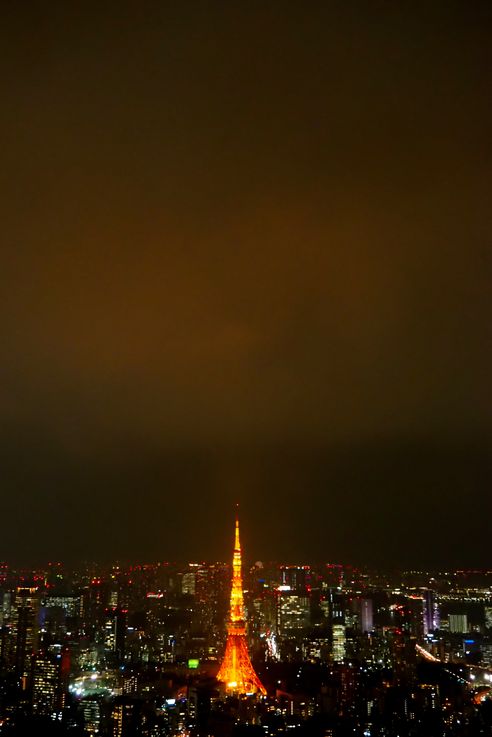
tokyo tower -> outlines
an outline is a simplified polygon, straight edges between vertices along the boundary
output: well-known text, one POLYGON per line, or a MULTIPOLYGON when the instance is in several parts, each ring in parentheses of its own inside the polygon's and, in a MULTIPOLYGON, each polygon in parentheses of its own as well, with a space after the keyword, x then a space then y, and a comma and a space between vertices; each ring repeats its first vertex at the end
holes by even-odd
POLYGON ((254 669, 250 660, 246 638, 246 626, 244 613, 241 562, 241 552, 239 532, 239 522, 236 517, 235 534, 235 542, 233 558, 233 571, 229 619, 227 625, 227 639, 224 657, 217 676, 218 680, 224 683, 227 691, 242 694, 259 693, 266 696, 266 691, 254 669))

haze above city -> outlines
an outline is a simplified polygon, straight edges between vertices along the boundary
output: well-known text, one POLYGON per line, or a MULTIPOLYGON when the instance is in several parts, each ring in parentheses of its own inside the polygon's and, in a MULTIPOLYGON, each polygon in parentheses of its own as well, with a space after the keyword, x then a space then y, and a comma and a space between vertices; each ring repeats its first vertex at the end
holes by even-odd
POLYGON ((234 503, 239 500, 246 556, 252 560, 341 562, 373 566, 490 568, 491 393, 490 3, 432 3, 425 7, 334 3, 201 5, 108 3, 93 13, 88 6, 33 3, 30 14, 17 2, 2 10, 1 47, 8 74, 3 90, 0 133, 3 144, 0 380, 2 525, 1 557, 11 562, 229 559, 234 503))

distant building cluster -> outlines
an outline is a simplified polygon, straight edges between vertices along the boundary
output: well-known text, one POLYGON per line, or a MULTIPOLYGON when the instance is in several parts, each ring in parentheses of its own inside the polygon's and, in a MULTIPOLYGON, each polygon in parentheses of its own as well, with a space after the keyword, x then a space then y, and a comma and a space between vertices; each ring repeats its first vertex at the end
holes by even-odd
POLYGON ((73 571, 56 562, 40 570, 14 570, 4 563, 0 569, 0 736, 22 734, 123 737, 167 737, 177 735, 305 735, 376 737, 491 734, 492 723, 492 571, 405 571, 392 574, 360 570, 344 565, 287 565, 271 562, 241 565, 235 557, 235 568, 223 562, 159 563, 104 567, 90 564, 73 571))

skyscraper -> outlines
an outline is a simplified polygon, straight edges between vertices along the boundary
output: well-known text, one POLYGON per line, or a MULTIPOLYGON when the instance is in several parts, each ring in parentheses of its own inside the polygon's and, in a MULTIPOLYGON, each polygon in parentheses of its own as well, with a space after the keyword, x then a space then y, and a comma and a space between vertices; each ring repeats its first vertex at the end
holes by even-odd
POLYGON ((278 594, 278 608, 277 612, 278 618, 278 633, 285 636, 304 629, 308 627, 310 622, 310 601, 307 594, 301 595, 287 591, 281 590, 278 594))
POLYGON ((32 699, 33 713, 51 716, 56 712, 61 710, 63 703, 63 699, 61 665, 61 655, 57 658, 55 654, 51 656, 45 653, 39 653, 34 657, 33 668, 32 699))
POLYGON ((344 624, 332 624, 332 651, 333 661, 337 663, 343 662, 346 652, 346 634, 344 624))
POLYGON ((125 640, 126 630, 127 610, 120 607, 117 607, 107 610, 104 626, 104 631, 105 637, 104 641, 105 647, 109 652, 115 653, 116 657, 119 661, 123 661, 125 652, 125 640))
POLYGON ((227 626, 227 638, 225 654, 217 676, 218 680, 225 684, 226 691, 243 694, 250 693, 260 693, 265 695, 266 691, 259 679, 250 661, 246 637, 246 628, 243 597, 241 552, 239 532, 239 522, 236 517, 235 536, 235 542, 233 558, 233 570, 229 618, 227 626))
POLYGON ((360 622, 360 627, 363 632, 367 633, 373 631, 373 603, 371 599, 363 598, 360 602, 361 617, 360 622))
POLYGON ((23 689, 27 689, 27 684, 31 671, 31 663, 33 655, 37 652, 38 639, 39 594, 37 587, 18 586, 16 590, 15 609, 13 619, 13 633, 15 644, 15 670, 20 678, 23 689))
POLYGON ((438 604, 435 592, 429 588, 423 591, 423 607, 424 629, 424 633, 425 635, 439 628, 440 621, 438 604))
POLYGON ((461 633, 466 634, 469 630, 468 619, 467 614, 461 613, 449 613, 449 628, 450 632, 455 633, 461 633))

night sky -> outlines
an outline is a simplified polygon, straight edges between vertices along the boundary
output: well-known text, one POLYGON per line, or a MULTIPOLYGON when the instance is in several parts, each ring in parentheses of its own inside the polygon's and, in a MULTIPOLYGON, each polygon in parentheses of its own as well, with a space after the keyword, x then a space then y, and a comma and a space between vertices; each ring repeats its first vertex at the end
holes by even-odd
POLYGON ((235 501, 239 500, 247 558, 291 562, 328 561, 368 565, 492 567, 491 269, 492 9, 490 2, 238 2, 4 2, 0 22, 1 88, 0 433, 1 557, 14 562, 104 560, 229 559, 235 501))

